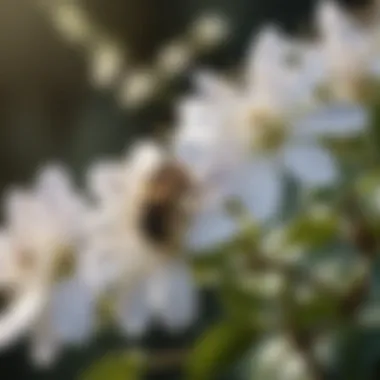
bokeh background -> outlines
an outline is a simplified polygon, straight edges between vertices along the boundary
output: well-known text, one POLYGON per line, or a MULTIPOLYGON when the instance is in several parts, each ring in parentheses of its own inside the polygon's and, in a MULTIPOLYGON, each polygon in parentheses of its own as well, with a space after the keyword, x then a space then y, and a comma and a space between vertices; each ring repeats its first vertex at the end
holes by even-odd
MULTIPOLYGON (((0 194, 11 184, 24 182, 32 178, 38 166, 48 161, 63 161, 73 169, 80 184, 85 167, 96 159, 119 154, 139 136, 158 134, 171 128, 173 117, 173 105, 178 98, 190 90, 190 77, 194 67, 208 67, 228 73, 238 69, 244 52, 255 32, 265 23, 276 22, 288 33, 313 35, 312 14, 317 1, 308 0, 83 0, 85 10, 90 20, 125 47, 130 61, 135 66, 149 65, 162 46, 186 31, 189 25, 204 11, 218 12, 226 17, 230 26, 230 36, 214 49, 198 56, 186 71, 170 84, 164 93, 159 93, 148 102, 137 108, 120 107, 112 89, 100 90, 94 87, 89 80, 88 71, 90 63, 83 49, 67 41, 52 25, 49 19, 34 0, 0 0, 0 194)), ((202 314, 197 324, 183 334, 175 336, 153 328, 141 341, 125 341, 112 331, 105 331, 85 350, 68 352, 57 367, 43 373, 27 366, 25 346, 21 344, 0 357, 0 379, 58 379, 67 380, 80 378, 82 371, 106 354, 136 345, 143 346, 154 352, 168 352, 176 358, 196 336, 218 316, 220 309, 217 296, 211 291, 204 290, 202 314)), ((372 379, 380 379, 380 340, 374 339, 376 331, 357 332, 346 351, 357 361, 356 371, 370 366, 372 379), (359 345, 365 347, 360 356, 350 350, 359 345)), ((181 360, 175 360, 162 368, 156 367, 146 374, 146 379, 181 379, 181 360)), ((355 11, 363 14, 367 0, 340 0, 355 11)), ((241 365, 224 375, 225 379, 239 379, 239 374, 245 370, 243 360, 241 365)), ((111 374, 107 377, 111 380, 120 378, 111 374)))

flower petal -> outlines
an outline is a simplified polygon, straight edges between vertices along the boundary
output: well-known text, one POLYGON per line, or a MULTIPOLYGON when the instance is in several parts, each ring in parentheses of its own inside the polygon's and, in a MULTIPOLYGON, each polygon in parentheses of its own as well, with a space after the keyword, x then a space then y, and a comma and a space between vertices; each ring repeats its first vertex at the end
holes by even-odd
POLYGON ((119 298, 116 312, 119 320, 120 325, 124 332, 133 336, 141 336, 146 330, 151 320, 151 310, 148 303, 147 294, 147 284, 145 280, 143 280, 138 284, 134 284, 133 288, 124 287, 119 298))
POLYGON ((142 140, 134 143, 129 152, 128 153, 128 170, 129 182, 135 182, 140 181, 148 176, 161 165, 166 156, 165 152, 160 145, 156 144, 153 140, 142 140))
POLYGON ((240 168, 231 179, 231 195, 241 200, 243 204, 250 212, 254 218, 261 222, 267 221, 278 213, 281 206, 283 189, 281 168, 274 159, 265 159, 257 158, 247 163, 240 168))
POLYGON ((335 1, 328 1, 324 0, 326 1, 321 1, 316 12, 318 25, 319 25, 320 29, 328 35, 334 36, 344 31, 349 30, 350 21, 347 16, 342 7, 335 1))
POLYGON ((375 76, 377 79, 380 75, 380 56, 377 56, 373 58, 370 65, 370 71, 371 75, 375 76))
POLYGON ((210 71, 203 71, 195 73, 195 79, 196 87, 199 92, 201 97, 205 97, 207 100, 214 101, 233 101, 237 94, 234 87, 221 77, 219 77, 210 71))
POLYGON ((64 234, 68 240, 78 236, 81 232, 82 226, 87 205, 85 199, 75 189, 66 171, 63 167, 50 165, 44 168, 40 173, 36 184, 35 193, 36 198, 40 200, 41 204, 46 208, 49 218, 59 224, 63 236, 64 234))
POLYGON ((284 57, 285 45, 284 39, 278 30, 271 26, 262 29, 252 44, 248 55, 247 66, 247 75, 246 82, 249 88, 253 88, 263 81, 273 83, 272 79, 278 77, 280 73, 284 73, 282 69, 283 65, 282 58, 284 57))
POLYGON ((110 237, 111 243, 106 239, 97 238, 97 239, 92 238, 91 244, 87 246, 79 257, 78 264, 78 270, 81 277, 94 292, 101 293, 105 291, 115 283, 121 276, 123 268, 121 257, 125 255, 125 250, 121 247, 115 247, 112 234, 110 237))
POLYGON ((361 106, 345 104, 334 104, 322 108, 299 120, 294 127, 294 133, 298 136, 317 136, 338 137, 351 136, 363 132, 369 120, 369 116, 366 110, 361 106))
POLYGON ((323 187, 333 184, 338 178, 337 164, 327 150, 319 146, 311 144, 306 144, 304 145, 289 145, 284 151, 283 157, 286 168, 306 187, 323 187))
POLYGON ((46 304, 45 307, 42 311, 32 331, 31 338, 31 353, 30 351, 31 358, 34 364, 44 369, 54 365, 62 349, 62 343, 52 324, 51 311, 49 307, 46 304))
POLYGON ((167 328, 176 330, 186 328, 193 322, 197 312, 197 296, 193 280, 190 272, 187 266, 181 262, 170 262, 155 271, 148 281, 148 302, 158 320, 167 328))
POLYGON ((89 168, 87 178, 88 187, 91 192, 96 198, 98 200, 102 202, 104 201, 106 202, 115 198, 119 198, 124 189, 124 174, 122 168, 120 164, 115 162, 108 162, 104 161, 97 164, 89 168))
POLYGON ((188 99, 180 104, 179 113, 179 126, 174 138, 174 148, 176 155, 182 162, 186 164, 193 173, 195 177, 204 180, 218 172, 223 168, 231 166, 238 156, 238 141, 232 134, 233 131, 228 127, 228 116, 223 107, 217 107, 207 102, 203 102, 198 99, 188 99))
POLYGON ((237 234, 238 228, 237 224, 227 213, 221 206, 203 209, 194 219, 190 228, 187 238, 187 244, 189 249, 196 252, 205 249, 217 246, 225 242, 226 242, 237 234))
POLYGON ((0 350, 1 350, 7 347, 22 336, 33 326, 45 304, 46 300, 46 292, 40 288, 34 288, 29 290, 21 296, 19 296, 9 308, 4 315, 0 316, 0 350))
POLYGON ((37 191, 41 193, 44 197, 52 200, 52 201, 66 198, 66 194, 72 190, 72 184, 70 179, 68 173, 64 167, 56 165, 51 165, 43 168, 38 175, 36 186, 37 186, 37 191))
POLYGON ((95 300, 91 291, 77 278, 73 278, 57 285, 52 296, 51 304, 52 320, 53 327, 57 334, 63 342, 70 343, 78 343, 88 339, 94 328, 95 308, 95 300))

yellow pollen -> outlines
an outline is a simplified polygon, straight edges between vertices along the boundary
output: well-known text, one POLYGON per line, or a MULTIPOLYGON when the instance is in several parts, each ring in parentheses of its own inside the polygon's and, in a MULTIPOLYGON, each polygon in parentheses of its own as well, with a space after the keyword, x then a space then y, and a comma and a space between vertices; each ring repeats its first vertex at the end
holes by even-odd
POLYGON ((53 266, 54 280, 60 281, 68 278, 72 276, 74 272, 75 265, 74 256, 74 251, 70 247, 66 246, 62 246, 56 254, 53 266))
POLYGON ((282 144, 286 136, 286 129, 284 123, 280 118, 266 110, 255 110, 249 114, 249 124, 251 129, 252 143, 252 148, 256 150, 269 151, 275 150, 279 148, 282 144))

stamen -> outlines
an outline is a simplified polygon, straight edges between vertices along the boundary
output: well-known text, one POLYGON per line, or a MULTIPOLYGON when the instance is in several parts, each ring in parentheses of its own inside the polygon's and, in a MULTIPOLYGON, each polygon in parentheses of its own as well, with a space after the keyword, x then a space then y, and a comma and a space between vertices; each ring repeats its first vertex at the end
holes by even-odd
POLYGON ((274 115, 271 115, 267 112, 258 112, 254 110, 249 117, 249 121, 251 130, 252 142, 252 147, 254 150, 271 151, 275 150, 279 148, 283 142, 286 136, 286 129, 283 122, 279 118, 274 115))
POLYGON ((66 279, 72 276, 75 268, 74 251, 69 247, 61 247, 55 258, 53 271, 54 273, 54 279, 58 281, 66 279))

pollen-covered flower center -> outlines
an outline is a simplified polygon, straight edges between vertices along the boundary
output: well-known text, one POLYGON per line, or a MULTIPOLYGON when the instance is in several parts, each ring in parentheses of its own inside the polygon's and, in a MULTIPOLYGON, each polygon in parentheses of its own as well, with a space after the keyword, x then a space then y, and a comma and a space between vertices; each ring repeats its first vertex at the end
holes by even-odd
POLYGON ((346 74, 348 73, 338 73, 332 77, 331 81, 319 85, 315 90, 315 96, 318 100, 325 101, 329 101, 335 97, 345 100, 366 103, 375 97, 378 89, 379 81, 366 73, 346 74))
POLYGON ((54 258, 53 267, 53 276, 56 281, 64 280, 72 276, 75 268, 74 251, 68 246, 61 246, 57 251, 54 258))
POLYGON ((179 165, 171 163, 167 163, 160 168, 151 178, 148 182, 140 213, 140 223, 141 229, 145 237, 152 243, 169 247, 175 245, 181 237, 188 215, 188 213, 184 206, 184 202, 189 193, 191 186, 189 178, 186 173, 179 165))
POLYGON ((353 76, 347 80, 337 84, 337 87, 345 98, 356 101, 365 103, 374 98, 377 89, 378 83, 376 79, 368 75, 363 75, 357 76, 353 76))
POLYGON ((251 141, 252 149, 257 150, 270 151, 278 149, 283 143, 286 137, 286 127, 284 122, 277 116, 266 111, 259 111, 255 110, 250 113, 249 118, 251 141))

